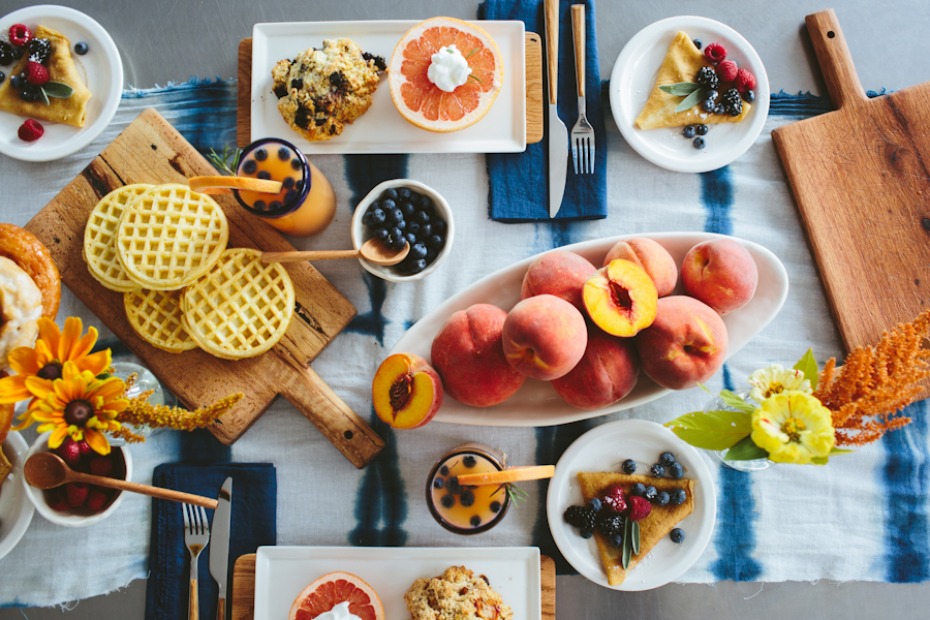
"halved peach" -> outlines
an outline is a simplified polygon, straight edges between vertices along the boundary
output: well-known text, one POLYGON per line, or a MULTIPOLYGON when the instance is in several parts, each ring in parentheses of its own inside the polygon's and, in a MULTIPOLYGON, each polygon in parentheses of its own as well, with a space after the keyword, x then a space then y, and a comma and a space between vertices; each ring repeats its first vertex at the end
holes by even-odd
POLYGON ((633 262, 623 259, 615 259, 586 281, 583 290, 583 301, 588 315, 595 324, 609 334, 621 337, 632 337, 650 325, 655 318, 658 296, 655 284, 643 268, 633 262))
POLYGON ((414 354, 408 353, 398 353, 389 356, 382 362, 375 374, 372 383, 372 400, 376 414, 383 421, 396 429, 414 429, 425 425, 435 416, 442 404, 444 392, 442 383, 438 374, 426 360, 414 354))

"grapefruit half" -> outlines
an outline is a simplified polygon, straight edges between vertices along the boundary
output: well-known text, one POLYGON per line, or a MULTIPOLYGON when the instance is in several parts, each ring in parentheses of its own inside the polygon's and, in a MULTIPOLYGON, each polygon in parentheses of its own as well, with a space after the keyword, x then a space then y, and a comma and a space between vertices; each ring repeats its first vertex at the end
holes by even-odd
POLYGON ((341 602, 349 602, 349 611, 363 620, 384 620, 385 616, 382 604, 377 594, 369 584, 355 574, 338 571, 323 575, 305 588, 295 599, 289 612, 288 620, 311 620, 330 610, 341 602))
POLYGON ((405 119, 417 126, 435 132, 452 132, 471 126, 486 115, 500 91, 503 81, 503 60, 498 46, 484 29, 472 23, 449 17, 436 17, 421 22, 409 30, 396 45, 391 58, 388 71, 390 90, 394 104, 405 119), (432 83, 427 76, 432 56, 442 48, 454 44, 465 58, 472 72, 466 82, 451 92, 443 91, 432 83))

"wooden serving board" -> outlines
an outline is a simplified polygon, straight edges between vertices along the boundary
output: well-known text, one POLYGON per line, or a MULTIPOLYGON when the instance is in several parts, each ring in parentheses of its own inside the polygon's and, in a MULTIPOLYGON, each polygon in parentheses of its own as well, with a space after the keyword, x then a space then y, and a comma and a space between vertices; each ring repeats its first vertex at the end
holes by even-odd
MULTIPOLYGON (((537 143, 542 140, 544 129, 542 59, 541 41, 538 34, 528 31, 525 35, 525 61, 527 144, 537 143)), ((252 38, 245 38, 240 41, 238 52, 237 130, 237 142, 241 148, 251 142, 251 84, 252 62, 252 38)))
MULTIPOLYGON (((252 620, 254 616, 254 598, 256 559, 256 554, 248 554, 239 557, 234 564, 234 568, 231 597, 231 620, 252 620)), ((540 556, 541 588, 541 602, 542 620, 555 620, 555 598, 556 578, 554 561, 549 556, 540 556)))
MULTIPOLYGON (((65 284, 126 344, 187 408, 195 408, 242 391, 244 398, 209 429, 222 442, 229 445, 241 436, 279 394, 284 396, 319 428, 322 433, 357 467, 363 467, 380 452, 384 442, 310 369, 310 363, 357 313, 352 304, 309 263, 286 264, 296 290, 296 312, 282 340, 263 356, 237 361, 220 360, 199 349, 177 354, 168 353, 146 343, 135 332, 124 315, 123 295, 104 288, 91 276, 82 258, 83 234, 90 211, 102 197, 114 189, 132 183, 184 183, 192 176, 215 174, 215 169, 155 110, 146 110, 25 226, 49 247, 65 284)), ((240 207, 231 196, 216 196, 230 223, 229 247, 252 247, 273 252, 295 249, 278 232, 240 207)))
POLYGON ((773 130, 773 139, 795 197, 830 304, 847 351, 855 347, 875 343, 883 332, 899 322, 911 320, 930 304, 930 82, 869 100, 863 91, 835 13, 829 10, 806 16, 806 22, 815 53, 836 110, 773 130))

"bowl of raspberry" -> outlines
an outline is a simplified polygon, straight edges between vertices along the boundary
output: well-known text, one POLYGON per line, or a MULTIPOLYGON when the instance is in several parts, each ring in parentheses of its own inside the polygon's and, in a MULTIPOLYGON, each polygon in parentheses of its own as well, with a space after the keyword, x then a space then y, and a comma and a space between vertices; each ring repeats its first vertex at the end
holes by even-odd
MULTIPOLYGON (((26 483, 26 493, 38 512, 50 522, 67 527, 86 527, 100 522, 116 511, 124 496, 124 492, 92 485, 70 483, 51 489, 43 490, 26 483)), ((74 441, 68 436, 58 448, 50 449, 48 445, 49 432, 37 438, 28 451, 24 460, 39 452, 53 452, 63 459, 67 465, 76 471, 128 480, 132 473, 132 460, 126 446, 113 447, 108 455, 101 455, 93 451, 85 441, 74 441)))
POLYGON ((409 244, 410 249, 405 259, 399 264, 392 266, 380 266, 359 258, 363 268, 374 275, 391 282, 402 282, 419 280, 434 272, 450 252, 455 232, 451 209, 446 200, 437 191, 422 183, 411 179, 396 179, 383 182, 372 189, 356 208, 352 219, 351 232, 352 242, 355 249, 373 237, 390 249, 398 250, 409 244))

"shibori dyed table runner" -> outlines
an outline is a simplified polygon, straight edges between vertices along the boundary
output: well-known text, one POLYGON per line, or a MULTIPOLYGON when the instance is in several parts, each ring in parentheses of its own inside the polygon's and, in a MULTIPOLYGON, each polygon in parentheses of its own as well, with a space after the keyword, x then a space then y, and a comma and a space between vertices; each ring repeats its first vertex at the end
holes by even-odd
MULTIPOLYGON (((561 574, 571 572, 550 539, 544 511, 545 483, 523 483, 530 497, 493 530, 474 537, 453 537, 432 520, 425 505, 424 488, 429 465, 448 449, 466 441, 478 441, 504 450, 512 463, 555 463, 564 449, 586 430, 608 420, 635 417, 661 422, 702 406, 710 396, 699 388, 673 394, 633 410, 580 423, 551 428, 489 428, 434 423, 415 431, 395 432, 378 423, 370 408, 370 381, 377 366, 408 327, 447 298, 487 274, 533 254, 569 243, 614 235, 679 230, 727 233, 759 243, 773 251, 787 267, 792 288, 780 316, 731 359, 707 387, 713 393, 724 387, 736 387, 754 370, 772 363, 790 364, 811 346, 820 363, 841 350, 795 208, 769 136, 773 127, 826 110, 829 103, 815 97, 776 95, 766 130, 747 154, 723 170, 697 175, 670 173, 639 158, 617 134, 607 140, 611 165, 624 170, 622 186, 618 175, 608 176, 608 219, 553 226, 549 223, 503 224, 488 220, 486 161, 482 155, 313 157, 335 188, 339 202, 336 219, 322 236, 295 241, 303 249, 349 248, 349 222, 354 204, 381 180, 404 177, 422 180, 449 198, 458 229, 452 257, 422 283, 391 284, 369 276, 353 261, 320 262, 318 268, 358 307, 358 316, 313 364, 316 371, 355 410, 369 419, 388 444, 381 455, 364 470, 356 470, 289 404, 280 400, 231 448, 221 447, 210 435, 160 432, 133 449, 136 481, 149 482, 155 465, 186 460, 273 462, 277 470, 277 542, 284 545, 471 546, 537 545, 558 560, 561 574)), ((924 402, 909 407, 914 423, 853 454, 835 457, 827 467, 780 466, 748 475, 714 464, 718 496, 718 517, 713 539, 701 560, 680 578, 682 582, 815 580, 930 581, 929 420, 924 402)), ((149 576, 150 499, 129 496, 116 514, 96 527, 76 530, 55 527, 37 515, 20 545, 0 561, 0 603, 7 605, 47 605, 97 595, 149 576)), ((144 108, 155 107, 202 152, 235 142, 235 83, 203 82, 126 93, 112 126, 88 148, 61 161, 39 165, 4 159, 0 177, 6 195, 0 219, 22 225, 37 212, 144 108)), ((103 343, 112 343, 112 334, 66 291, 60 316, 77 315, 101 329, 103 343)))

